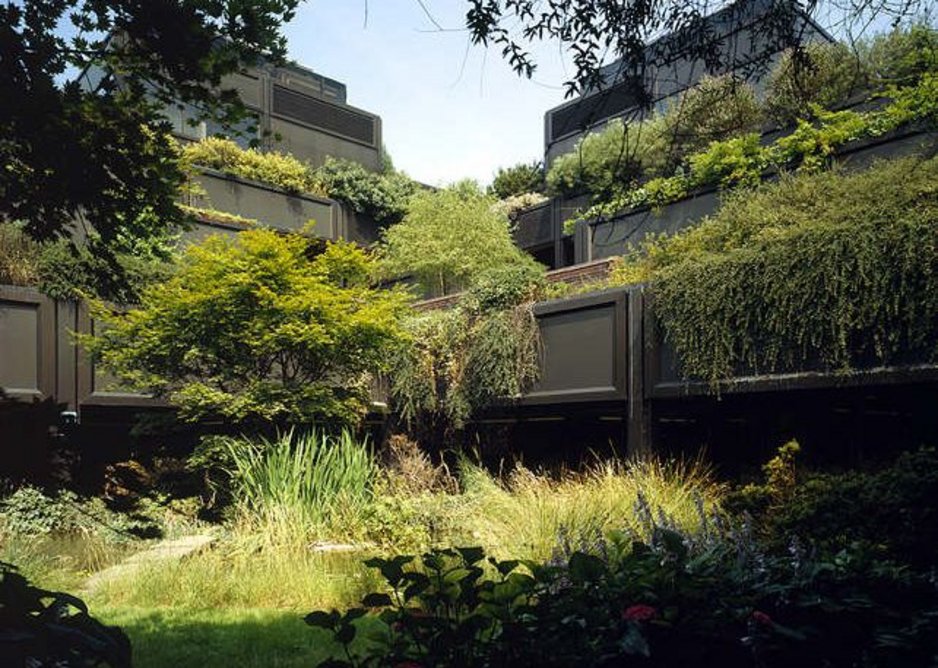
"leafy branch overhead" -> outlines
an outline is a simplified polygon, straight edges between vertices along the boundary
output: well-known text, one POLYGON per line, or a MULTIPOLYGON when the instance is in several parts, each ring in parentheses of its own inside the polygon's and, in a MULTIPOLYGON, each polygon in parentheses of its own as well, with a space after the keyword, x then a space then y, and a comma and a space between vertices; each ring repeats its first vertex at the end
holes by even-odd
MULTIPOLYGON (((713 74, 740 59, 735 40, 727 40, 705 18, 730 4, 716 0, 694 0, 638 2, 597 2, 590 0, 542 3, 538 0, 470 0, 465 22, 473 43, 499 48, 504 59, 521 76, 531 77, 538 66, 531 49, 538 42, 557 42, 573 64, 573 74, 565 84, 567 97, 604 88, 613 82, 633 81, 631 93, 639 104, 646 107, 652 98, 643 78, 648 69, 671 64, 679 58, 700 62, 705 70, 713 74)), ((804 3, 779 0, 752 0, 736 3, 731 12, 745 22, 754 42, 761 47, 742 64, 752 70, 767 70, 777 52, 793 47, 800 50, 811 38, 805 19, 807 15, 828 32, 858 38, 870 25, 900 22, 926 14, 930 4, 927 0, 911 0, 901 3, 871 3, 860 0, 822 0, 804 3), (750 19, 757 14, 761 17, 757 22, 750 19)))
POLYGON ((174 147, 167 138, 169 124, 163 112, 167 105, 186 104, 223 125, 233 125, 246 118, 246 111, 235 91, 221 88, 222 78, 262 58, 275 62, 285 54, 285 42, 279 28, 292 17, 299 0, 271 0, 249 3, 232 0, 190 0, 182 3, 79 0, 28 0, 0 5, 0 42, 5 46, 0 65, 0 97, 17 103, 0 105, 0 161, 6 166, 0 173, 0 217, 23 221, 28 235, 38 239, 69 235, 77 219, 95 231, 107 246, 126 237, 150 237, 185 219, 175 202, 184 177, 174 147))

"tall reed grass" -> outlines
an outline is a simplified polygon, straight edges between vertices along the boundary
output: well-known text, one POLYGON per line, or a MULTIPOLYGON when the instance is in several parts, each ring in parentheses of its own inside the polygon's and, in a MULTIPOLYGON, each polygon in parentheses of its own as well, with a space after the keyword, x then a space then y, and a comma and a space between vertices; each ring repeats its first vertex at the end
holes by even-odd
POLYGON ((238 532, 243 535, 254 533, 264 541, 272 543, 301 543, 320 538, 342 538, 343 527, 357 524, 372 500, 378 467, 368 440, 359 442, 352 434, 344 431, 336 436, 316 431, 296 433, 292 430, 276 439, 255 441, 244 439, 232 440, 227 443, 233 494, 238 510, 238 523, 243 525, 238 532))
POLYGON ((656 459, 597 461, 581 472, 569 472, 556 476, 537 474, 519 465, 501 480, 471 463, 463 462, 459 473, 467 502, 463 507, 475 541, 502 557, 548 559, 563 541, 580 547, 611 529, 625 530, 639 539, 648 539, 647 510, 691 532, 701 525, 701 514, 717 512, 725 487, 717 482, 710 468, 701 459, 664 462, 656 459))

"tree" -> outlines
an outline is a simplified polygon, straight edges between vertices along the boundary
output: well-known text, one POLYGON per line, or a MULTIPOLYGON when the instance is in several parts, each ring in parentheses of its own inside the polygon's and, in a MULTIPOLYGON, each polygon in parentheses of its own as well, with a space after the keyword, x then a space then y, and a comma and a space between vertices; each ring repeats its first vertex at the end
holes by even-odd
POLYGON ((380 249, 384 272, 390 276, 413 276, 427 295, 444 295, 457 292, 469 286, 474 278, 486 269, 517 263, 534 263, 533 259, 515 246, 510 233, 508 217, 496 205, 496 199, 484 194, 474 182, 464 181, 441 190, 418 192, 411 200, 409 209, 401 222, 388 228, 384 233, 380 249))
POLYGON ((285 42, 278 29, 291 17, 299 0, 264 0, 256 3, 233 0, 26 0, 0 5, 0 99, 7 101, 0 108, 0 218, 22 221, 27 234, 39 240, 72 235, 77 220, 100 246, 95 251, 105 254, 136 239, 161 235, 169 224, 181 222, 185 216, 175 203, 183 178, 164 113, 167 105, 189 104, 220 123, 231 125, 245 118, 246 112, 235 91, 221 88, 223 77, 263 58, 275 61, 285 54, 285 42))
POLYGON ((543 162, 537 161, 530 163, 520 163, 510 167, 498 169, 488 192, 500 199, 504 199, 514 196, 530 193, 543 193, 545 189, 543 162))
POLYGON ((185 250, 174 277, 144 290, 140 307, 122 313, 96 305, 99 334, 82 340, 102 364, 134 387, 166 398, 180 407, 184 417, 220 416, 240 422, 264 421, 354 424, 367 409, 369 376, 382 369, 387 351, 402 337, 399 321, 406 310, 407 299, 401 291, 372 289, 373 258, 351 243, 328 243, 322 253, 311 258, 316 241, 297 235, 283 235, 267 230, 252 230, 232 237, 214 236, 185 250))

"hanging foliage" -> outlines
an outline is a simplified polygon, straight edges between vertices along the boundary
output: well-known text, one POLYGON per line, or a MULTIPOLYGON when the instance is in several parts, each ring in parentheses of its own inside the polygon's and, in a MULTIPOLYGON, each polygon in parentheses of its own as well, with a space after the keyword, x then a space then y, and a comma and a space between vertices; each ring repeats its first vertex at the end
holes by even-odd
POLYGON ((716 381, 732 375, 813 369, 836 370, 932 360, 938 355, 938 159, 906 159, 879 163, 864 172, 847 175, 839 171, 784 177, 780 182, 731 199, 716 215, 682 234, 648 243, 636 272, 651 280, 656 312, 667 337, 678 353, 684 375, 716 381))

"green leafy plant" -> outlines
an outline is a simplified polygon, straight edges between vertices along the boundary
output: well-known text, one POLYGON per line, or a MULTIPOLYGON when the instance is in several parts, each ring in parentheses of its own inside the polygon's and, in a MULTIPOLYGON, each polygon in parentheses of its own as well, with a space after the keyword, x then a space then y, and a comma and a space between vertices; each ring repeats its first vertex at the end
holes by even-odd
POLYGON ((98 359, 131 386, 169 398, 189 418, 218 414, 234 421, 273 421, 356 423, 367 407, 369 374, 381 369, 388 349, 402 336, 400 322, 407 300, 400 291, 374 289, 370 284, 374 263, 365 252, 349 243, 331 243, 317 256, 311 240, 298 235, 283 235, 267 230, 246 230, 234 238, 215 236, 184 250, 178 271, 170 279, 144 289, 139 307, 119 313, 98 304, 94 313, 100 326, 96 336, 80 339, 98 359))
POLYGON ((474 182, 462 182, 438 191, 421 191, 413 197, 408 213, 401 222, 384 230, 379 251, 384 274, 389 277, 413 276, 427 296, 446 295, 466 289, 480 272, 496 267, 514 264, 535 264, 530 256, 518 249, 512 241, 507 216, 494 209, 495 200, 484 194, 474 182))
POLYGON ((713 141, 721 141, 759 130, 762 122, 763 113, 751 85, 730 75, 714 77, 705 77, 669 106, 663 115, 662 120, 669 145, 665 146, 666 154, 654 168, 658 174, 670 174, 684 163, 687 157, 706 149, 713 141))
POLYGON ((257 149, 244 149, 230 139, 212 137, 198 142, 185 144, 181 150, 181 158, 184 165, 199 165, 242 178, 272 185, 292 193, 308 193, 327 197, 327 192, 313 175, 309 165, 298 160, 290 155, 273 151, 263 152, 257 149))
POLYGON ((402 172, 391 169, 379 173, 367 170, 360 164, 354 161, 329 157, 322 166, 315 170, 314 177, 328 196, 346 203, 356 211, 370 216, 379 224, 388 225, 398 222, 407 212, 410 199, 417 190, 417 184, 412 179, 402 172))
POLYGON ((25 286, 37 284, 39 277, 38 261, 39 251, 39 246, 24 233, 20 226, 12 223, 1 223, 0 228, 0 283, 25 286))
POLYGON ((129 639, 119 628, 106 626, 92 617, 83 601, 66 593, 47 591, 33 586, 9 564, 0 561, 0 625, 4 629, 0 639, 0 661, 9 666, 51 666, 129 668, 131 664, 131 649, 129 639))
POLYGON ((543 163, 537 161, 530 163, 520 163, 510 167, 498 169, 488 190, 490 194, 502 200, 528 193, 543 193, 545 189, 545 179, 543 163))
POLYGON ((557 157, 551 165, 546 177, 549 194, 571 196, 587 193, 593 198, 601 201, 641 177, 653 160, 661 160, 667 153, 668 140, 666 127, 659 116, 646 121, 626 124, 617 118, 609 122, 602 131, 586 135, 571 152, 557 157))
POLYGON ((807 45, 803 50, 785 52, 771 72, 768 77, 765 105, 768 116, 784 127, 809 114, 812 106, 831 109, 848 100, 851 96, 864 90, 868 83, 868 70, 865 62, 842 43, 819 43, 807 45))
POLYGON ((886 33, 873 38, 868 44, 863 45, 861 55, 867 66, 872 83, 876 88, 885 89, 892 87, 913 85, 926 73, 938 71, 938 30, 924 22, 917 22, 906 28, 898 26, 886 33))
POLYGON ((786 171, 794 168, 813 172, 830 166, 835 152, 850 142, 867 138, 877 137, 906 125, 915 123, 932 124, 938 117, 938 73, 924 73, 916 85, 888 90, 890 102, 880 109, 862 112, 848 110, 831 112, 817 106, 812 107, 813 120, 799 120, 793 132, 768 145, 762 145, 759 135, 752 133, 713 143, 705 150, 688 157, 689 172, 680 172, 668 177, 655 177, 642 184, 626 182, 611 190, 600 190, 594 204, 584 212, 564 224, 569 231, 580 220, 614 216, 627 209, 644 206, 659 207, 687 196, 695 189, 716 185, 726 189, 738 186, 749 187, 759 183, 767 171, 786 171))
POLYGON ((416 315, 407 322, 411 343, 402 348, 389 372, 392 408, 424 441, 440 444, 462 428, 472 414, 500 400, 512 400, 525 391, 539 376, 539 330, 529 304, 474 314, 460 308, 416 315))
POLYGON ((796 451, 788 444, 779 450, 779 454, 764 466, 765 482, 748 485, 730 495, 728 503, 736 512, 750 512, 763 540, 783 550, 794 536, 810 548, 830 554, 861 545, 872 555, 881 560, 907 564, 919 570, 931 569, 937 561, 933 546, 938 538, 938 501, 934 493, 938 479, 938 454, 933 447, 904 453, 886 464, 875 467, 841 472, 812 472, 802 469, 796 479, 794 471, 796 451))
POLYGON ((845 369, 934 358, 938 307, 934 297, 938 268, 935 188, 938 160, 904 159, 881 163, 861 173, 845 174, 838 172, 787 177, 756 192, 734 197, 714 216, 676 236, 650 242, 638 262, 651 283, 656 311, 668 340, 676 347, 685 375, 714 381, 740 373, 758 373, 809 368, 845 369))
POLYGON ((316 431, 301 433, 290 431, 272 440, 227 439, 225 443, 232 498, 245 520, 262 528, 268 540, 274 542, 296 536, 312 537, 326 528, 339 530, 348 518, 360 516, 371 501, 378 470, 374 454, 368 440, 358 441, 348 430, 332 436, 316 431))
POLYGON ((361 608, 307 614, 306 624, 328 630, 344 650, 319 666, 417 665, 474 666, 606 666, 610 665, 685 666, 713 663, 730 667, 857 665, 928 665, 936 646, 932 633, 938 598, 926 578, 869 563, 860 552, 844 552, 833 559, 765 553, 748 537, 715 528, 698 540, 658 523, 649 542, 633 542, 624 531, 597 538, 589 548, 561 551, 550 564, 489 558, 478 547, 435 550, 421 555, 368 560, 366 564, 380 571, 388 589, 364 596, 361 608), (354 645, 366 614, 382 624, 365 647, 354 645))

